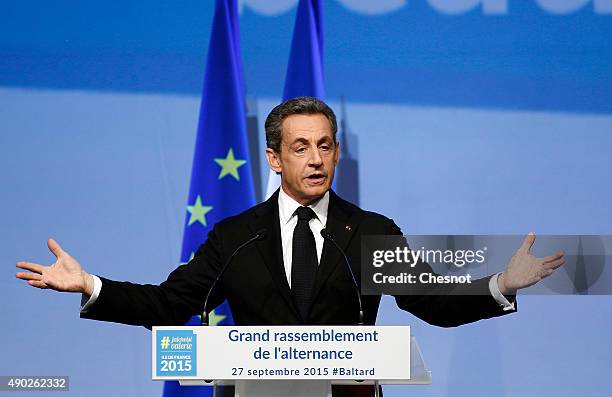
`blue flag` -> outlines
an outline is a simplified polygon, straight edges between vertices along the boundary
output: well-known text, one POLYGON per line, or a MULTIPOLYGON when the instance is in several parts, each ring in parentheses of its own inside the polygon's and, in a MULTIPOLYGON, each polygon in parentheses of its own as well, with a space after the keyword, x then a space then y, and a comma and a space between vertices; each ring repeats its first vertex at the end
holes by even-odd
MULTIPOLYGON (((181 254, 181 261, 186 262, 191 259, 215 223, 229 216, 239 213, 255 204, 255 195, 249 160, 246 123, 244 84, 240 54, 237 0, 217 0, 210 39, 204 84, 200 108, 199 119, 181 254)), ((177 382, 164 382, 164 397, 177 396, 199 396, 212 395, 212 387, 180 387, 177 382)), ((226 301, 210 314, 210 325, 233 325, 233 319, 226 301)), ((193 317, 189 324, 199 324, 199 317, 193 317)))
POLYGON ((283 100, 289 99, 300 96, 310 96, 323 100, 325 95, 323 77, 323 27, 322 0, 300 0, 298 6, 285 82, 283 100))
MULTIPOLYGON (((323 100, 325 95, 323 76, 323 18, 322 9, 323 5, 321 0, 300 0, 298 6, 284 88, 283 100, 301 96, 310 96, 323 100)), ((266 197, 270 197, 280 185, 280 178, 274 171, 270 171, 266 192, 266 197)))

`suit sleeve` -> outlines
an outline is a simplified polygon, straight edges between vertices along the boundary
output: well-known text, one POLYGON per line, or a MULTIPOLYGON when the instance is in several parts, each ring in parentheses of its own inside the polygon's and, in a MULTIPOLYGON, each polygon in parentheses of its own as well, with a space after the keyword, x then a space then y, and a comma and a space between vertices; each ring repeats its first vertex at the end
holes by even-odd
MULTIPOLYGON (((178 267, 168 276, 167 280, 159 285, 141 284, 115 281, 101 277, 102 287, 97 299, 86 312, 80 314, 84 318, 150 327, 160 325, 183 325, 191 316, 202 313, 205 298, 211 285, 222 265, 223 253, 219 230, 221 226, 217 225, 209 234, 207 240, 198 250, 191 261, 178 267)), ((221 282, 215 288, 208 304, 209 310, 217 306, 224 300, 221 282)))
MULTIPOLYGON (((401 309, 409 312, 430 324, 443 327, 453 327, 514 312, 517 310, 504 310, 502 305, 496 302, 489 289, 489 282, 492 276, 474 280, 470 283, 440 284, 429 284, 419 283, 415 284, 413 292, 408 295, 394 295, 397 304, 401 309)), ((427 273, 436 274, 429 264, 419 260, 412 271, 416 274, 427 273)), ((387 234, 392 235, 402 235, 401 229, 390 219, 387 234)))

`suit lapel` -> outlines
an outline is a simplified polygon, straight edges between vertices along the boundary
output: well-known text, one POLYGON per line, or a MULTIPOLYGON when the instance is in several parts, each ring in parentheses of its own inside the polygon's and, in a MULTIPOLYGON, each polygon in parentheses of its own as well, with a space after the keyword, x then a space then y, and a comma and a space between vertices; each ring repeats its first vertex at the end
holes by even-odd
POLYGON ((301 318, 292 298, 284 267, 279 219, 278 200, 278 189, 269 199, 258 207, 255 212, 256 215, 249 225, 253 234, 262 229, 267 229, 267 237, 256 242, 257 247, 264 260, 264 262, 272 277, 279 287, 281 294, 298 318, 301 318))
MULTIPOLYGON (((347 247, 357 228, 362 215, 362 213, 355 210, 330 190, 330 198, 326 228, 334 239, 342 249, 346 252, 347 247)), ((320 262, 316 277, 313 291, 312 302, 315 302, 317 296, 329 277, 340 263, 342 259, 342 255, 332 243, 326 240, 324 244, 320 262)))

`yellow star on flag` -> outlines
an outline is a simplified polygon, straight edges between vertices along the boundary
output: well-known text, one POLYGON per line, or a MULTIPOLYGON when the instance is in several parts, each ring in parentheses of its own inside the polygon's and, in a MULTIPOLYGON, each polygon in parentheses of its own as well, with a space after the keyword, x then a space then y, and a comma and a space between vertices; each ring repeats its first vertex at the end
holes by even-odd
POLYGON ((214 208, 211 206, 204 206, 201 201, 201 197, 198 195, 196 198, 195 204, 187 206, 187 209, 190 214, 190 217, 188 222, 188 226, 189 226, 196 222, 200 222, 203 226, 207 226, 206 218, 205 215, 214 208))
POLYGON ((246 163, 247 160, 235 159, 233 151, 231 146, 226 157, 227 158, 215 158, 214 161, 222 167, 218 179, 221 179, 227 175, 232 175, 235 179, 239 181, 240 179, 238 171, 238 168, 242 166, 246 163))
POLYGON ((213 310, 209 315, 209 325, 211 326, 215 326, 219 325, 222 321, 226 319, 227 316, 225 315, 219 315, 213 310))

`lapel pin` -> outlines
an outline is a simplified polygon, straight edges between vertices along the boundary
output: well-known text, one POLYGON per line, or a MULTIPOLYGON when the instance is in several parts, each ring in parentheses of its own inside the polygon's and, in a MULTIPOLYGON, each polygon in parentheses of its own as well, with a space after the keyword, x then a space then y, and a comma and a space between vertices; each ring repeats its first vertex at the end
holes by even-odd
POLYGON ((351 226, 350 225, 346 225, 345 227, 347 231, 351 231, 351 226))

